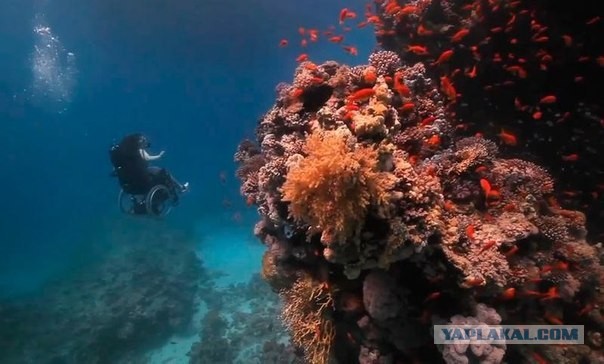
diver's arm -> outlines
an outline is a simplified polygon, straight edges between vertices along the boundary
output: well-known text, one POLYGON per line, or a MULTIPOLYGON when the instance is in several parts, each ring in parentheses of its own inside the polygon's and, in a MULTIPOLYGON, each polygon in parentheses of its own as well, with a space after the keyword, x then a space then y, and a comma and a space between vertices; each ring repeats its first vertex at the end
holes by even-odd
POLYGON ((161 158, 165 152, 163 151, 162 151, 157 155, 154 156, 147 153, 147 151, 143 149, 140 149, 139 151, 142 158, 147 161, 151 161, 156 160, 161 158))

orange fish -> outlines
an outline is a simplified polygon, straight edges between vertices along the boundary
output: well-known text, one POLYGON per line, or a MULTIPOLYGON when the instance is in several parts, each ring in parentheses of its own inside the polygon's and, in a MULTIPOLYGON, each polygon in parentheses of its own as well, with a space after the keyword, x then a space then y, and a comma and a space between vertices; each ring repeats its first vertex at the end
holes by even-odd
POLYGON ((510 66, 505 69, 508 71, 523 79, 527 77, 527 73, 525 69, 519 66, 510 66))
POLYGON ((399 14, 400 16, 409 15, 417 12, 418 8, 416 6, 412 6, 408 5, 410 6, 406 6, 399 11, 399 14))
POLYGON ((563 321, 560 319, 550 314, 545 314, 544 317, 550 324, 557 325, 564 325, 563 321))
POLYGON ((441 64, 448 61, 452 56, 453 56, 454 52, 453 50, 447 50, 443 52, 436 61, 432 63, 432 65, 441 64))
POLYGON ((401 98, 404 97, 408 97, 410 94, 410 90, 404 83, 403 79, 403 75, 400 71, 395 73, 394 82, 394 88, 397 92, 401 98))
POLYGON ((535 111, 532 115, 533 119, 538 120, 540 120, 542 118, 543 114, 541 111, 535 111))
POLYGON ((495 246, 496 242, 495 240, 491 240, 487 242, 486 242, 484 246, 483 246, 479 252, 480 253, 481 253, 495 246))
POLYGON ((490 200, 499 200, 501 197, 499 192, 495 190, 490 190, 486 195, 487 199, 490 200))
POLYGON ((596 17, 590 19, 586 21, 586 25, 591 25, 595 24, 601 20, 600 16, 596 16, 596 17))
POLYGON ((582 309, 578 312, 578 315, 581 316, 587 313, 588 313, 594 309, 594 304, 590 303, 589 303, 582 309))
POLYGON ((576 153, 572 153, 574 154, 564 155, 562 156, 562 160, 565 161, 570 162, 574 162, 579 160, 579 155, 576 153))
POLYGON ((295 88, 290 94, 292 97, 297 98, 301 97, 304 92, 304 89, 300 88, 295 88))
POLYGON ((358 51, 356 47, 352 46, 343 46, 343 49, 348 53, 351 55, 356 56, 358 55, 358 51))
POLYGON ((450 101, 455 101, 457 97, 457 94, 455 89, 452 83, 447 76, 444 76, 440 78, 441 82, 441 91, 448 97, 450 101))
POLYGON ((509 258, 510 257, 514 255, 519 249, 517 246, 513 246, 511 249, 504 253, 505 256, 509 258))
POLYGON ((246 199, 246 205, 249 206, 253 205, 256 201, 254 197, 252 196, 248 196, 246 199))
POLYGON ((466 227, 466 234, 469 239, 474 240, 475 229, 473 225, 471 224, 466 227))
POLYGON ((303 62, 309 59, 308 55, 306 53, 302 53, 304 54, 300 54, 296 59, 296 62, 303 62))
POLYGON ((435 118, 437 117, 431 116, 423 119, 420 123, 421 126, 425 126, 430 124, 437 119, 435 118))
POLYGON ((569 35, 562 35, 562 38, 566 46, 568 47, 572 46, 573 40, 571 36, 569 35))
POLYGON ((457 43, 458 42, 459 42, 469 34, 470 32, 469 30, 464 28, 455 33, 451 38, 451 42, 457 43))
POLYGON ((422 24, 420 24, 417 29, 417 34, 421 36, 429 36, 433 34, 434 32, 425 28, 422 24))
POLYGON ((539 102, 542 104, 551 104, 556 103, 557 99, 556 96, 552 95, 548 95, 541 98, 539 102))
POLYGON ((441 292, 437 292, 439 291, 435 292, 434 292, 428 295, 424 301, 424 303, 425 303, 432 300, 439 298, 441 296, 441 292))
POLYGON ((347 16, 348 10, 347 8, 342 8, 344 9, 341 9, 339 17, 339 23, 342 24, 343 24, 347 16))
POLYGON ((549 37, 545 36, 541 36, 543 37, 534 38, 533 41, 537 43, 544 43, 549 41, 549 37))
POLYGON ((328 39, 330 42, 337 43, 341 43, 344 39, 344 37, 342 36, 333 36, 328 39))
POLYGON ((365 88, 363 89, 358 90, 348 97, 349 102, 350 101, 358 101, 365 100, 369 98, 375 94, 375 90, 372 88, 365 88))
POLYGON ((477 76, 477 72, 476 65, 474 65, 472 69, 467 73, 466 73, 469 78, 475 78, 477 76))
POLYGON ((436 134, 432 136, 427 140, 427 144, 431 146, 432 147, 437 147, 440 145, 441 141, 440 136, 436 134))
POLYGON ((500 298, 503 300, 511 300, 515 298, 516 294, 516 289, 513 287, 507 289, 501 294, 500 298))
POLYGON ((311 62, 307 62, 306 64, 305 62, 304 68, 308 70, 314 71, 318 69, 317 65, 311 62))
POLYGON ((480 185, 485 195, 488 195, 491 190, 492 189, 490 184, 489 181, 483 178, 484 179, 480 179, 480 185))
POLYGON ((504 129, 501 129, 501 131, 498 135, 503 143, 507 145, 513 146, 517 145, 517 139, 515 135, 505 131, 504 129))
POLYGON ((408 47, 408 51, 413 53, 417 55, 426 55, 428 54, 427 47, 418 45, 409 45, 408 47))
POLYGON ((407 103, 405 103, 401 108, 401 112, 408 112, 412 111, 415 107, 415 105, 413 103, 409 102, 407 103))
POLYGON ((365 68, 363 72, 363 81, 368 84, 373 84, 376 82, 377 78, 377 74, 373 68, 369 67, 367 68, 365 68))

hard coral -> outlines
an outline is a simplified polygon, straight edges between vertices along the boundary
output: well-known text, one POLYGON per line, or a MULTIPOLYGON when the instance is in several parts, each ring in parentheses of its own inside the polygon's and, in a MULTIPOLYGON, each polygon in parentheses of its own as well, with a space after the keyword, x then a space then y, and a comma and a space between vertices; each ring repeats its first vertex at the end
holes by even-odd
MULTIPOLYGON (((559 320, 567 324, 581 323, 593 328, 595 338, 604 331, 601 309, 604 297, 598 287, 604 276, 597 249, 585 241, 585 215, 561 208, 553 197, 554 180, 545 169, 524 160, 502 158, 495 143, 481 136, 457 138, 445 98, 423 64, 397 66, 388 77, 376 66, 361 65, 352 68, 332 62, 309 67, 317 83, 303 90, 301 109, 294 114, 286 101, 278 98, 272 110, 261 120, 256 132, 265 164, 242 172, 244 193, 251 193, 263 221, 257 228, 257 235, 271 251, 265 256, 264 275, 274 289, 282 290, 285 320, 292 331, 294 344, 305 347, 309 362, 324 362, 329 355, 341 363, 370 362, 439 362, 450 360, 496 362, 529 359, 518 347, 458 347, 437 351, 429 327, 439 317, 471 316, 482 307, 479 303, 487 304, 509 324, 538 324, 559 320), (316 303, 316 296, 333 295, 333 307, 316 303), (323 93, 316 84, 332 87, 323 93)), ((594 357, 595 350, 576 353, 583 359, 594 357)))
POLYGON ((390 51, 377 51, 379 52, 372 53, 369 57, 369 64, 376 68, 378 75, 386 75, 394 73, 395 70, 401 66, 401 60, 399 56, 394 52, 390 51))
POLYGON ((308 224, 310 233, 323 232, 323 242, 327 245, 338 242, 342 242, 356 233, 362 225, 370 206, 385 205, 388 201, 388 193, 393 181, 391 174, 378 170, 378 151, 372 147, 352 146, 336 132, 326 131, 311 133, 306 142, 305 149, 306 157, 288 171, 282 189, 284 201, 289 202, 289 211, 295 220, 308 224))

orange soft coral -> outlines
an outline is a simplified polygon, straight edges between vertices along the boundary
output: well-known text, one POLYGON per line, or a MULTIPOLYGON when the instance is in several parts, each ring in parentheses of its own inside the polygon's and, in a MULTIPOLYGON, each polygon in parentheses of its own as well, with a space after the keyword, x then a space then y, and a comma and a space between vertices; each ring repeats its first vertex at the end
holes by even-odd
POLYGON ((309 136, 306 142, 305 149, 307 156, 289 170, 282 188, 283 200, 289 203, 290 214, 294 219, 308 224, 310 233, 323 232, 322 241, 326 244, 342 241, 354 234, 355 230, 361 226, 371 205, 381 205, 387 202, 387 192, 393 185, 392 174, 378 171, 378 151, 369 147, 349 147, 344 136, 337 131, 318 131, 309 136))

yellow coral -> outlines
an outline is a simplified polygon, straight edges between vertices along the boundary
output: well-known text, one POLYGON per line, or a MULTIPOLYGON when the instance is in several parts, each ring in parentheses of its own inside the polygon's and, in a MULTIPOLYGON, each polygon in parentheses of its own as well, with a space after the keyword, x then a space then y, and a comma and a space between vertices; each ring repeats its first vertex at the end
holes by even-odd
POLYGON ((321 283, 308 276, 303 276, 297 280, 291 288, 281 292, 283 304, 281 317, 285 325, 289 329, 293 343, 304 350, 306 362, 316 364, 326 364, 330 362, 332 344, 335 337, 335 329, 332 321, 329 316, 329 312, 333 309, 333 299, 327 283, 321 283))
POLYGON ((282 188, 283 200, 290 203, 289 208, 291 216, 295 219, 310 224, 310 233, 323 232, 323 236, 330 236, 332 240, 324 243, 340 242, 351 236, 362 225, 370 205, 381 205, 386 204, 388 193, 393 184, 393 176, 389 173, 378 171, 378 153, 375 149, 368 147, 351 148, 343 137, 334 131, 318 131, 309 136, 305 145, 307 156, 289 170, 282 188))

